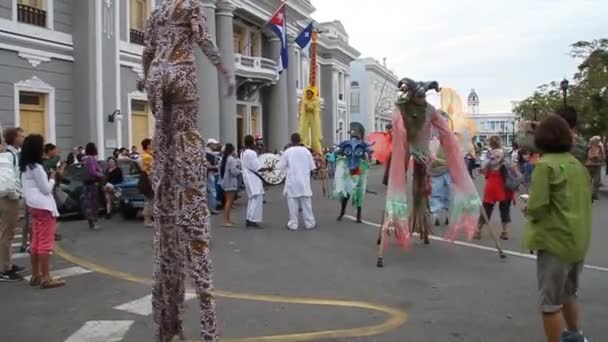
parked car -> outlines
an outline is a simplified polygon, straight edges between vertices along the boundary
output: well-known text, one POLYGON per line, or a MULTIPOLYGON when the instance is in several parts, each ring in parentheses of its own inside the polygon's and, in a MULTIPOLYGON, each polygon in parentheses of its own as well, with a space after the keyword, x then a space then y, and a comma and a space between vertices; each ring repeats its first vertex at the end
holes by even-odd
POLYGON ((139 190, 138 184, 142 170, 137 162, 129 161, 130 167, 129 173, 127 174, 123 165, 122 166, 119 160, 119 165, 123 171, 123 182, 116 187, 120 190, 119 207, 122 217, 129 220, 136 218, 138 213, 144 206, 144 196, 139 190))
MULTIPOLYGON (((137 186, 141 170, 139 166, 135 161, 126 160, 122 160, 117 162, 123 173, 123 182, 116 186, 112 205, 114 209, 120 209, 124 217, 130 218, 136 216, 138 207, 143 207, 143 195, 139 194, 137 186), (135 214, 131 213, 135 210, 135 214)), ((66 167, 63 177, 59 186, 68 196, 68 199, 64 205, 59 208, 60 213, 62 217, 72 216, 76 215, 83 216, 82 208, 80 204, 83 187, 83 182, 87 175, 84 163, 77 163, 66 167)), ((105 198, 103 192, 99 191, 99 207, 101 211, 105 208, 105 198)), ((106 161, 98 161, 102 170, 106 169, 106 161)))

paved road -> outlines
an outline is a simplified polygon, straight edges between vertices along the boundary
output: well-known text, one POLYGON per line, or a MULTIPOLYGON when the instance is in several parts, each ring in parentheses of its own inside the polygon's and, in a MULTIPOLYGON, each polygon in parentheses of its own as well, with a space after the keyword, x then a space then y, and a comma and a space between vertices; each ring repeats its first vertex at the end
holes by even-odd
MULTIPOLYGON (((218 217, 214 217, 212 249, 218 298, 218 312, 224 337, 231 341, 255 341, 242 338, 285 334, 273 341, 448 341, 511 342, 542 341, 540 320, 536 310, 535 266, 532 260, 515 256, 502 261, 492 252, 439 242, 426 246, 417 243, 407 254, 393 246, 386 255, 387 268, 375 269, 377 227, 347 221, 335 222, 339 204, 319 196, 313 203, 319 224, 318 230, 290 232, 284 229, 287 217, 286 207, 279 187, 269 191, 265 208, 266 229, 262 231, 220 229, 218 217), (313 336, 295 333, 321 331, 321 335, 313 336)), ((54 257, 53 268, 67 273, 68 287, 45 291, 30 288, 24 284, 0 284, 3 309, 0 313, 0 341, 33 342, 152 341, 154 328, 149 302, 152 265, 151 231, 138 222, 127 222, 117 219, 103 222, 103 231, 90 232, 81 221, 63 222, 60 227, 65 238, 57 252, 69 260, 54 257)), ((608 304, 608 272, 587 269, 583 274, 582 299, 585 331, 598 342, 604 335, 608 304)), ((608 267, 608 255, 603 247, 607 243, 608 199, 595 204, 594 241, 587 264, 608 267)), ((379 195, 368 194, 364 218, 372 222, 380 221, 384 188, 380 185, 381 169, 374 169, 370 178, 369 189, 378 191, 379 195)), ((198 329, 196 303, 190 299, 186 315, 186 332, 194 340, 198 329)), ((514 210, 513 239, 504 247, 520 253, 521 215, 514 210)), ((237 222, 243 223, 245 202, 241 202, 234 213, 237 222)), ((491 245, 487 237, 479 243, 491 245)), ((26 263, 27 257, 17 260, 26 263)))

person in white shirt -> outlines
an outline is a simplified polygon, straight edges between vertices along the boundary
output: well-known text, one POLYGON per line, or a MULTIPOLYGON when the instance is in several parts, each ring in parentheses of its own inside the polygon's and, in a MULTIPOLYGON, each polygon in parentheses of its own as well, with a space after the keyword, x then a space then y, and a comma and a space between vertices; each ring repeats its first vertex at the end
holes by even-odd
POLYGON ((300 208, 301 208, 306 229, 312 229, 316 228, 316 224, 312 209, 312 194, 310 178, 312 171, 316 169, 315 163, 311 153, 307 148, 301 145, 301 137, 297 132, 291 135, 291 147, 285 150, 277 166, 280 169, 284 170, 286 174, 286 180, 284 193, 287 197, 288 208, 289 212, 289 220, 286 227, 290 230, 297 230, 299 225, 298 222, 300 208))
POLYGON ((266 168, 262 168, 256 152, 254 137, 250 135, 247 135, 244 140, 245 148, 241 156, 241 162, 243 181, 245 185, 248 197, 246 220, 246 227, 262 229, 263 227, 259 224, 262 222, 263 214, 263 200, 264 192, 263 183, 259 172, 264 172, 269 170, 266 168))
POLYGON ((59 287, 65 285, 65 281, 58 279, 53 279, 50 274, 50 256, 54 246, 54 237, 56 229, 56 218, 59 214, 53 194, 53 190, 55 183, 55 175, 63 173, 63 166, 51 172, 51 180, 42 166, 42 158, 44 150, 44 138, 40 135, 29 135, 24 142, 19 166, 22 176, 23 195, 32 217, 32 238, 30 250, 32 274, 30 286, 39 286, 44 289, 59 287))

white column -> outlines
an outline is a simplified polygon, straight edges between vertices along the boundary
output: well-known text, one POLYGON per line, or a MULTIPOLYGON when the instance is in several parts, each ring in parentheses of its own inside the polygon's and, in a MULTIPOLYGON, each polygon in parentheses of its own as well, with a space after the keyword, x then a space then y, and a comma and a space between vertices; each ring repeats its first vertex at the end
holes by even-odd
MULTIPOLYGON (((214 138, 215 139, 220 139, 220 107, 219 100, 220 96, 217 69, 203 53, 198 47, 195 51, 197 65, 197 75, 199 86, 199 97, 198 118, 199 130, 204 139, 214 138)), ((203 0, 203 6, 207 22, 207 28, 209 37, 217 44, 215 22, 216 0, 203 0)))
MULTIPOLYGON (((216 14, 217 28, 217 38, 219 47, 223 62, 231 70, 235 70, 234 62, 235 58, 234 54, 233 37, 234 32, 233 25, 233 17, 236 7, 230 0, 220 0, 217 4, 216 14)), ((223 92, 226 87, 222 76, 218 75, 220 97, 219 102, 220 106, 220 140, 224 143, 233 143, 236 147, 237 141, 237 126, 236 103, 236 93, 228 97, 224 96, 223 92)))
MULTIPOLYGON (((268 113, 268 121, 266 127, 268 127, 268 132, 265 132, 268 142, 267 144, 271 151, 275 149, 280 151, 289 141, 289 132, 288 109, 287 86, 287 76, 288 70, 281 73, 277 82, 270 90, 270 107, 268 113)), ((270 42, 272 46, 272 52, 271 56, 278 58, 281 48, 281 41, 277 38, 271 38, 270 42)))
MULTIPOLYGON (((332 118, 334 128, 333 133, 333 137, 332 141, 335 143, 339 143, 341 141, 338 141, 339 133, 336 133, 336 130, 339 129, 338 111, 338 95, 339 91, 338 88, 338 84, 339 76, 337 67, 332 67, 332 90, 329 92, 333 98, 332 104, 334 104, 330 110, 332 118)), ((342 130, 345 133, 348 129, 344 124, 342 130)))
POLYGON ((345 119, 348 124, 350 124, 351 120, 350 103, 350 75, 346 73, 345 72, 344 87, 344 100, 346 104, 345 114, 345 119))
POLYGON ((287 111, 288 119, 288 130, 289 134, 296 132, 298 123, 298 110, 297 87, 296 85, 298 77, 298 65, 300 64, 296 51, 297 47, 296 44, 289 44, 289 67, 287 70, 287 86, 288 107, 287 111))

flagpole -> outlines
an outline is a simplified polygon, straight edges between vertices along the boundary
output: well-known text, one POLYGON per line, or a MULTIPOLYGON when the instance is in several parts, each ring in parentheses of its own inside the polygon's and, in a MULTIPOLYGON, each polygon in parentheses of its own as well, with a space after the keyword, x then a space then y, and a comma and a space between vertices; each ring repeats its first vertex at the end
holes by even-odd
MULTIPOLYGON (((287 0, 280 0, 281 3, 276 10, 272 13, 267 21, 259 28, 255 31, 253 32, 257 33, 261 33, 264 29, 271 21, 274 17, 282 8, 287 2, 287 0)), ((243 50, 246 50, 251 46, 252 42, 250 38, 248 42, 243 48, 243 50)))
POLYGON ((270 23, 272 19, 281 9, 287 2, 287 0, 280 0, 281 4, 278 7, 271 15, 269 19, 263 24, 259 30, 260 31, 262 31, 264 27, 270 23))

